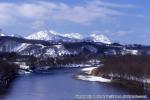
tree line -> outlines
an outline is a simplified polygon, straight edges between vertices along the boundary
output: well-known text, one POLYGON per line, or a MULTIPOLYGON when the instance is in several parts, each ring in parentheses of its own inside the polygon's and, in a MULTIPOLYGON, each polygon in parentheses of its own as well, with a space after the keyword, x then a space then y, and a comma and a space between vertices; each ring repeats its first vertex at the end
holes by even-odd
POLYGON ((146 55, 128 55, 120 56, 122 55, 118 55, 114 56, 108 56, 103 59, 102 62, 105 65, 101 67, 100 67, 96 70, 94 72, 95 75, 99 75, 104 74, 112 76, 122 77, 126 77, 128 79, 134 79, 132 80, 139 79, 145 79, 150 78, 150 56, 146 55))

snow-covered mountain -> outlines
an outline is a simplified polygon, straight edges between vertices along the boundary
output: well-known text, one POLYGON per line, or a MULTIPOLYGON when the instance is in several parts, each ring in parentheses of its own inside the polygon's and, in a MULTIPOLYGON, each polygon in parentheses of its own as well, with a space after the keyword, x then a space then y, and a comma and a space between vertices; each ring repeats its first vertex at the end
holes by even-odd
POLYGON ((58 42, 77 42, 77 41, 79 42, 84 41, 99 42, 106 44, 111 44, 111 43, 110 39, 106 36, 101 34, 92 34, 86 37, 83 37, 81 34, 77 33, 72 33, 62 34, 58 32, 51 30, 49 31, 40 31, 36 33, 34 33, 30 35, 27 37, 26 38, 26 39, 39 40, 51 41, 58 42))
POLYGON ((102 34, 92 33, 94 34, 92 34, 86 38, 85 39, 86 41, 99 42, 106 44, 111 44, 112 43, 110 39, 106 36, 102 34))
POLYGON ((108 44, 112 44, 111 43, 110 39, 106 36, 101 34, 92 34, 91 37, 92 37, 94 42, 100 42, 108 44))
POLYGON ((24 38, 20 35, 16 34, 12 34, 7 36, 13 37, 24 38))
POLYGON ((35 33, 32 34, 24 38, 20 37, 15 35, 7 36, 3 34, 0 34, 0 52, 16 52, 25 55, 32 55, 40 57, 41 56, 49 56, 54 57, 66 55, 94 54, 101 53, 99 54, 112 55, 120 54, 123 55, 128 54, 137 55, 142 54, 146 54, 150 55, 150 48, 149 46, 133 45, 123 45, 116 43, 112 43, 110 39, 106 36, 101 34, 92 34, 86 37, 84 37, 80 34, 78 33, 74 33, 62 34, 55 31, 49 30, 51 31, 42 31, 35 33))
POLYGON ((140 54, 150 55, 150 46, 146 46, 136 45, 135 46, 121 45, 121 43, 118 47, 118 44, 112 43, 114 44, 107 44, 91 42, 82 42, 58 43, 48 42, 47 40, 47 42, 43 40, 30 40, 22 38, 14 37, 6 36, 8 37, 2 36, 0 38, 0 52, 16 52, 22 55, 33 55, 37 57, 53 57, 69 55, 74 55, 87 54, 87 55, 91 54, 114 55, 118 54, 123 55, 129 54, 136 55, 142 55, 140 54))
POLYGON ((80 40, 81 39, 81 35, 77 33, 66 34, 62 34, 52 30, 48 31, 40 31, 36 33, 34 33, 24 38, 28 39, 37 40, 42 40, 56 42, 76 42, 80 40))
POLYGON ((76 39, 80 40, 83 39, 83 38, 80 33, 67 33, 69 34, 65 34, 62 36, 69 38, 76 39))
POLYGON ((56 35, 58 39, 59 35, 59 34, 54 31, 40 31, 36 33, 34 33, 32 34, 24 38, 27 38, 25 39, 39 40, 45 40, 46 41, 56 39, 56 35))
POLYGON ((5 34, 4 33, 0 33, 0 36, 5 36, 5 34))

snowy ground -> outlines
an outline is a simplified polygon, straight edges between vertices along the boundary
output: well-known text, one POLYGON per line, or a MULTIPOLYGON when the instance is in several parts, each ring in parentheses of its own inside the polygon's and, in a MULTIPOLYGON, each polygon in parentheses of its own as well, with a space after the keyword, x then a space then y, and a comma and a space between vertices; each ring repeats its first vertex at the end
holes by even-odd
POLYGON ((69 65, 65 65, 62 67, 66 67, 70 68, 68 67, 74 68, 78 67, 76 68, 81 67, 90 67, 92 65, 90 64, 67 64, 69 65))
POLYGON ((88 75, 77 75, 76 78, 82 80, 89 81, 102 82, 107 82, 107 83, 111 82, 111 79, 107 79, 99 76, 92 76, 91 73, 93 69, 98 68, 96 67, 88 67, 90 68, 85 68, 81 69, 82 72, 88 75))
POLYGON ((29 66, 24 65, 20 65, 20 68, 23 69, 29 69, 29 66))
POLYGON ((18 74, 28 74, 32 72, 32 70, 30 70, 30 66, 27 66, 25 62, 14 62, 15 64, 19 65, 19 70, 18 74))
POLYGON ((107 79, 97 76, 83 75, 79 75, 78 74, 77 79, 88 81, 101 82, 108 82, 108 83, 112 81, 109 79, 107 79))
POLYGON ((22 75, 23 73, 23 75, 26 74, 30 74, 32 72, 21 70, 19 70, 18 74, 22 75))
POLYGON ((91 74, 92 70, 98 67, 87 67, 89 68, 84 68, 80 70, 87 74, 91 74))

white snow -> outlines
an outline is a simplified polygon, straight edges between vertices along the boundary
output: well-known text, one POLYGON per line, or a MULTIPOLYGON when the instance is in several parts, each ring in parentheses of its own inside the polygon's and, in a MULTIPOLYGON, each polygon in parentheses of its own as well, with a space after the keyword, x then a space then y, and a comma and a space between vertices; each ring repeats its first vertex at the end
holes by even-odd
POLYGON ((87 67, 89 68, 84 68, 80 70, 87 74, 91 74, 92 70, 98 67, 87 67))
POLYGON ((13 62, 18 65, 20 65, 18 66, 22 69, 29 69, 29 65, 28 67, 25 62, 13 62))
POLYGON ((25 69, 29 69, 29 66, 24 65, 20 65, 20 68, 25 69))
POLYGON ((150 83, 150 79, 143 79, 142 82, 146 83, 150 83))
POLYGON ((37 44, 35 45, 42 47, 40 48, 44 48, 47 47, 41 44, 37 44))
POLYGON ((40 31, 36 33, 34 33, 25 38, 27 39, 40 40, 51 40, 52 37, 50 36, 53 35, 48 32, 50 31, 40 31))
POLYGON ((65 34, 62 36, 69 38, 78 39, 82 39, 82 38, 81 34, 77 33, 67 33, 69 34, 65 34))
POLYGON ((87 62, 94 63, 100 63, 101 61, 97 59, 92 59, 87 62))
POLYGON ((5 34, 1 33, 0 32, 0 36, 7 36, 5 34))
POLYGON ((130 49, 126 49, 125 46, 121 52, 122 55, 130 54, 133 55, 138 55, 139 53, 139 51, 138 50, 130 49))
POLYGON ((67 65, 63 65, 63 67, 70 67, 74 68, 81 67, 90 67, 92 65, 88 64, 69 64, 67 65))
POLYGON ((21 51, 25 49, 30 45, 32 44, 22 43, 20 46, 16 47, 16 51, 21 51))
POLYGON ((60 33, 53 30, 49 30, 49 34, 50 33, 54 35, 62 35, 60 33))
POLYGON ((97 34, 95 33, 90 35, 94 42, 101 42, 107 44, 111 44, 111 43, 110 39, 106 36, 102 34, 97 34))
POLYGON ((56 41, 57 42, 61 40, 62 41, 67 41, 65 42, 70 41, 74 41, 74 39, 81 39, 81 35, 78 33, 74 33, 62 34, 57 32, 53 30, 48 30, 50 31, 45 30, 47 31, 40 31, 36 33, 34 33, 30 35, 27 37, 26 38, 26 39, 39 40, 44 40, 48 41, 49 40, 56 41))
MULTIPOLYGON (((57 42, 61 40, 61 41, 70 42, 74 42, 76 40, 82 41, 82 39, 87 39, 85 38, 79 33, 68 33, 64 34, 57 32, 53 30, 47 30, 45 31, 40 31, 36 33, 34 33, 30 35, 27 37, 26 38, 26 39, 41 40, 46 40, 46 41, 48 40, 57 41, 57 42)), ((89 40, 93 41, 94 42, 101 42, 107 44, 111 44, 111 43, 110 39, 106 36, 101 34, 94 34, 96 33, 92 34, 88 36, 87 36, 89 40)))
POLYGON ((50 55, 52 57, 57 57, 57 54, 54 48, 49 48, 49 50, 48 48, 44 54, 45 55, 50 55))
POLYGON ((32 72, 33 71, 29 69, 29 65, 28 67, 25 62, 14 62, 14 63, 19 65, 20 69, 18 73, 19 74, 28 74, 32 72))
POLYGON ((127 53, 134 55, 138 55, 138 50, 131 50, 127 49, 127 53))
POLYGON ((19 70, 19 74, 21 75, 22 74, 30 74, 32 72, 21 70, 19 70))
POLYGON ((100 82, 108 82, 108 83, 112 81, 110 79, 106 79, 98 76, 87 76, 83 75, 79 75, 78 74, 77 79, 89 81, 100 82))
POLYGON ((111 79, 107 79, 99 76, 95 76, 91 75, 92 70, 98 67, 87 67, 89 68, 85 68, 81 69, 82 72, 87 74, 89 75, 77 75, 76 78, 82 80, 88 81, 101 82, 111 82, 111 79))

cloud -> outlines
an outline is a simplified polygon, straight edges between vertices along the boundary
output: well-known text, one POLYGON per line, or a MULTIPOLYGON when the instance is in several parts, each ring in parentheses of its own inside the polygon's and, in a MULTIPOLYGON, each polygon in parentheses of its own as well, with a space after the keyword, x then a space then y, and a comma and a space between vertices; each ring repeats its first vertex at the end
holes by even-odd
POLYGON ((18 12, 21 16, 22 17, 30 17, 28 18, 32 17, 30 18, 35 17, 41 17, 44 13, 46 10, 44 7, 35 5, 36 4, 24 4, 20 6, 19 6, 17 10, 18 10, 18 12))
POLYGON ((136 31, 130 30, 119 30, 111 34, 114 35, 121 37, 134 33, 136 31))
POLYGON ((12 18, 14 17, 7 14, 0 14, 0 26, 8 26, 6 25, 12 24, 16 22, 16 19, 14 18, 12 18))
MULTIPOLYGON (((94 5, 106 7, 115 8, 135 8, 137 6, 130 4, 120 4, 109 2, 105 2, 101 0, 93 0, 92 4, 94 5)), ((90 3, 91 5, 91 2, 90 3)))
POLYGON ((28 20, 37 22, 39 20, 48 21, 46 20, 52 21, 50 20, 57 21, 66 21, 75 23, 84 24, 82 25, 90 24, 94 21, 98 20, 101 21, 110 19, 115 16, 121 16, 125 15, 125 13, 110 7, 121 8, 129 8, 132 6, 130 5, 119 5, 119 4, 103 2, 98 0, 93 0, 95 1, 88 1, 84 4, 83 5, 79 5, 69 6, 69 5, 64 3, 48 2, 40 1, 29 3, 0 3, 0 8, 1 6, 0 13, 0 22, 3 21, 3 23, 9 23, 10 20, 14 21, 16 20, 20 22, 20 21, 24 20, 28 20), (6 19, 5 17, 6 15, 6 19))
POLYGON ((44 21, 35 21, 31 23, 31 25, 32 29, 37 30, 41 30, 46 28, 44 21))
POLYGON ((106 29, 108 30, 97 31, 99 30, 92 31, 91 33, 98 33, 105 34, 111 36, 123 37, 129 35, 133 34, 134 33, 136 32, 133 30, 110 30, 106 29))
MULTIPOLYGON (((126 13, 125 10, 121 10, 123 9, 131 9, 135 7, 137 7, 136 6, 128 4, 120 4, 112 3, 100 0, 87 0, 86 3, 79 5, 70 5, 66 3, 48 1, 50 2, 39 1, 36 0, 32 2, 12 3, 14 2, 9 3, 1 2, 0 5, 0 28, 6 28, 4 27, 10 28, 16 30, 22 30, 21 32, 28 30, 31 31, 37 31, 47 29, 51 26, 53 27, 55 23, 57 24, 61 23, 60 24, 68 22, 72 24, 86 25, 90 25, 94 28, 93 23, 98 22, 107 23, 112 22, 114 25, 114 18, 116 22, 119 17, 126 16, 134 16, 138 18, 147 18, 149 17, 141 14, 136 14, 130 13, 132 14, 126 13)), ((111 31, 109 32, 101 32, 104 33, 119 36, 124 36, 128 34, 133 32, 119 31, 115 32, 111 31)), ((105 28, 109 28, 106 25, 105 28)))

